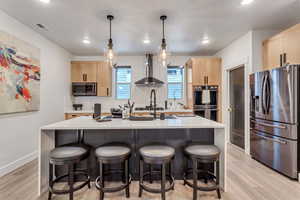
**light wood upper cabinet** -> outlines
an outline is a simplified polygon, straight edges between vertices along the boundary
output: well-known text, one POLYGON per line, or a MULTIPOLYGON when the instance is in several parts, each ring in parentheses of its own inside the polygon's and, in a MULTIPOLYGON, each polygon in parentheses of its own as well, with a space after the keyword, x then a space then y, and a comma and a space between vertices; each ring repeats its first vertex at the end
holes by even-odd
POLYGON ((72 61, 71 64, 71 81, 74 82, 97 82, 97 62, 91 61, 72 61))
POLYGON ((105 97, 113 95, 112 94, 112 70, 108 63, 103 61, 72 61, 71 64, 71 81, 74 82, 97 82, 97 96, 101 96, 105 97))
POLYGON ((205 74, 206 74, 208 82, 208 85, 219 85, 220 83, 221 77, 221 59, 219 58, 210 58, 206 60, 205 74))
POLYGON ((107 62, 100 62, 102 61, 98 62, 97 85, 97 96, 112 96, 112 69, 107 62))
POLYGON ((202 59, 192 59, 192 66, 191 64, 192 70, 192 81, 193 85, 204 85, 205 68, 204 65, 205 67, 205 61, 202 59))
POLYGON ((263 54, 264 69, 271 69, 280 66, 282 61, 281 62, 283 52, 282 43, 282 39, 283 41, 282 35, 277 35, 279 36, 270 39, 264 42, 263 43, 263 54))
POLYGON ((207 84, 210 85, 218 85, 220 84, 221 76, 221 59, 219 58, 191 58, 187 63, 188 68, 192 68, 192 83, 194 86, 197 85, 205 85, 208 80, 207 84))
POLYGON ((274 68, 279 67, 287 63, 292 64, 300 64, 300 24, 294 26, 263 42, 263 68, 266 70, 274 68))
POLYGON ((186 63, 185 68, 185 74, 186 86, 185 90, 186 92, 185 91, 186 99, 186 106, 188 109, 192 109, 193 107, 193 83, 192 70, 191 59, 190 61, 186 63))
POLYGON ((293 27, 284 33, 283 34, 283 40, 282 38, 283 46, 283 51, 286 55, 286 62, 292 64, 300 64, 300 24, 298 25, 293 27))

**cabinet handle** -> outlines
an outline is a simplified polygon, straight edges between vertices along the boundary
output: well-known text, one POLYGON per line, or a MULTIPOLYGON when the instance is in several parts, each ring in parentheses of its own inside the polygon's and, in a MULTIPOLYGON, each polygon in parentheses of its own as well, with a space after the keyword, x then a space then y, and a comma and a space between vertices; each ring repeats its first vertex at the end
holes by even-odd
POLYGON ((109 88, 107 88, 107 96, 109 96, 109 88))
POLYGON ((208 76, 204 76, 204 84, 207 85, 208 85, 208 76))
POLYGON ((280 66, 283 66, 283 56, 284 55, 280 54, 280 66))
POLYGON ((83 81, 87 81, 87 74, 83 74, 83 81))
POLYGON ((285 65, 287 62, 287 54, 285 52, 283 55, 283 64, 285 65))

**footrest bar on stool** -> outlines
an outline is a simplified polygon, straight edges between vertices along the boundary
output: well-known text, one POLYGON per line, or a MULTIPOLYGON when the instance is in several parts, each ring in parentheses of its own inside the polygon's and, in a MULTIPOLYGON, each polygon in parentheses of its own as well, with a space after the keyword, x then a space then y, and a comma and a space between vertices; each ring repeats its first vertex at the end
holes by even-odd
MULTIPOLYGON (((204 173, 208 175, 214 179, 214 181, 213 181, 215 185, 208 187, 203 187, 199 186, 198 185, 197 190, 202 191, 213 191, 217 189, 220 189, 219 185, 217 185, 215 179, 216 181, 216 176, 213 174, 209 172, 202 170, 197 170, 197 173, 204 173)), ((193 184, 188 181, 187 179, 187 175, 192 173, 192 169, 188 169, 186 173, 185 172, 183 176, 184 184, 186 184, 191 187, 194 188, 193 184)))
MULTIPOLYGON (((160 189, 152 188, 143 184, 143 183, 138 184, 142 187, 142 189, 148 192, 153 193, 160 193, 163 191, 160 189)), ((165 176, 169 178, 170 186, 165 189, 165 192, 172 190, 173 190, 174 185, 174 181, 175 181, 174 177, 170 175, 167 175, 165 176)), ((162 172, 158 171, 152 171, 151 175, 150 172, 147 172, 143 174, 143 177, 149 176, 155 174, 159 174, 162 172)))
MULTIPOLYGON (((70 175, 66 174, 61 176, 60 176, 53 180, 51 186, 50 184, 49 191, 53 194, 59 195, 62 194, 69 194, 71 190, 70 189, 66 190, 62 190, 54 189, 53 186, 60 180, 69 176, 70 175)), ((73 191, 77 191, 81 189, 90 183, 90 178, 88 174, 86 172, 82 171, 76 171, 78 170, 74 171, 74 177, 77 176, 84 176, 88 179, 86 181, 79 185, 73 188, 73 191)))
POLYGON ((123 184, 119 186, 115 187, 103 187, 99 184, 100 180, 98 179, 102 178, 100 176, 96 178, 95 183, 96 188, 102 192, 107 193, 111 193, 120 191, 127 188, 131 183, 132 179, 131 175, 129 175, 129 179, 128 184, 123 184))

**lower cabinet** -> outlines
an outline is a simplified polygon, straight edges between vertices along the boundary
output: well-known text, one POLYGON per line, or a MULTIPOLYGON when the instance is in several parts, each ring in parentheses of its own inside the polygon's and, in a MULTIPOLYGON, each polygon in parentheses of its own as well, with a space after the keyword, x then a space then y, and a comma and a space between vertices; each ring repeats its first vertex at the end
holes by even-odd
POLYGON ((66 120, 78 117, 83 116, 91 116, 94 114, 90 113, 65 113, 65 120, 66 120))

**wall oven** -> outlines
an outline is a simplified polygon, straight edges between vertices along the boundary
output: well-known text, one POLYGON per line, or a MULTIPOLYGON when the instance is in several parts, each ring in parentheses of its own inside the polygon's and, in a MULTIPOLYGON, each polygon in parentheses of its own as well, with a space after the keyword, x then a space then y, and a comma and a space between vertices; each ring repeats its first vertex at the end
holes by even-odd
POLYGON ((75 82, 73 83, 72 84, 72 95, 75 96, 97 96, 97 83, 95 82, 75 82))
POLYGON ((211 85, 209 86, 197 86, 193 88, 194 96, 194 103, 193 107, 194 113, 195 114, 199 116, 205 117, 205 118, 217 121, 218 111, 218 86, 215 86, 211 85))

